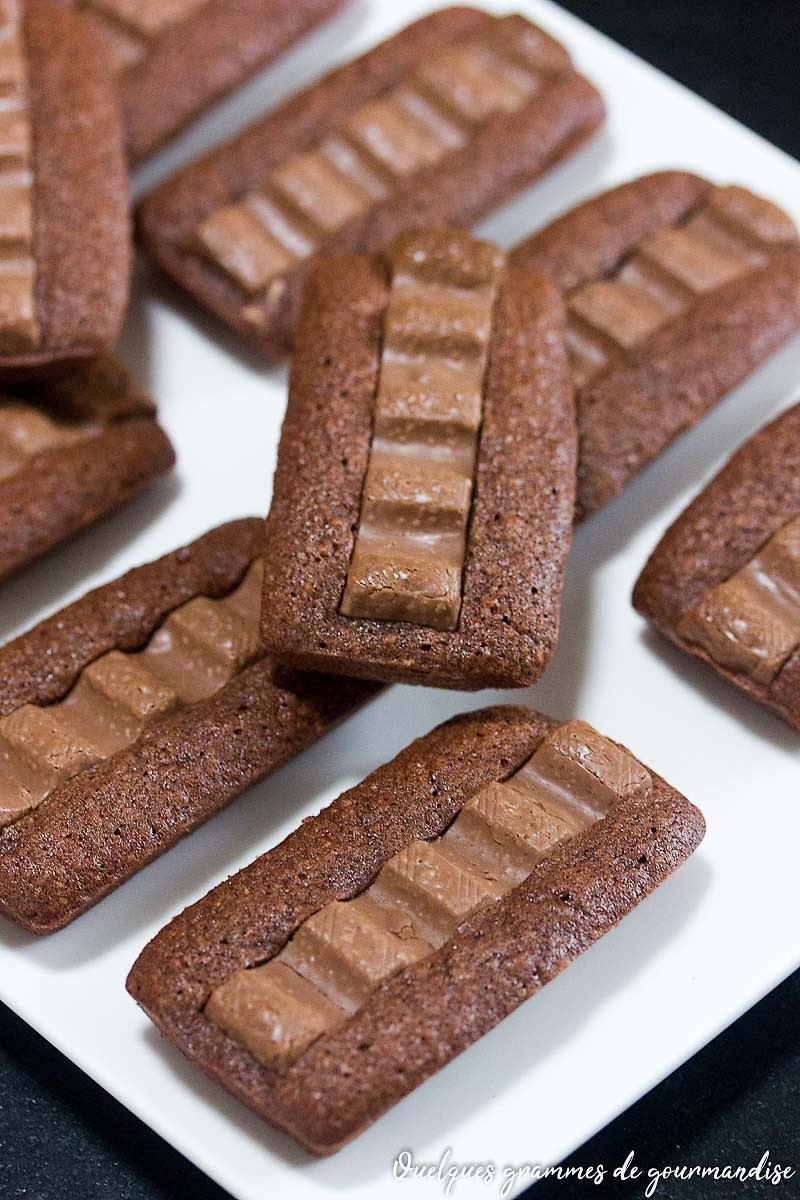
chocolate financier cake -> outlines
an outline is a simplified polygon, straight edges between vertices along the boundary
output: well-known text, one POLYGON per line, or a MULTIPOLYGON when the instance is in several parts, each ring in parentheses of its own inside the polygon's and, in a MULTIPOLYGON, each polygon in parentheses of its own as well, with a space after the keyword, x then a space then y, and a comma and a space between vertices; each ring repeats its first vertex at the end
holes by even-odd
POLYGON ((331 1154, 518 1007, 633 909, 691 854, 705 833, 702 816, 691 804, 626 750, 579 720, 562 724, 528 709, 507 707, 478 711, 450 721, 417 741, 267 853, 174 919, 143 951, 128 977, 128 989, 165 1036, 235 1097, 316 1154, 331 1154))
POLYGON ((127 179, 119 115, 107 61, 97 40, 81 16, 43 1, 5 0, 0 11, 0 128, 4 150, 0 159, 0 378, 40 371, 70 360, 95 356, 115 345, 127 300, 130 251, 127 179))
POLYGON ((160 147, 206 109, 248 78, 253 72, 270 63, 343 5, 343 0, 216 0, 66 0, 82 11, 102 40, 115 72, 123 115, 129 157, 135 163, 160 147))
POLYGON ((547 274, 564 294, 568 312, 568 342, 575 384, 579 433, 578 520, 609 501, 647 464, 800 329, 800 249, 796 227, 781 209, 740 187, 717 187, 687 172, 670 171, 642 177, 583 203, 517 247, 510 256, 512 265, 535 268, 547 274))
POLYGON ((217 149, 158 188, 141 206, 139 229, 144 246, 159 266, 269 358, 281 358, 289 351, 298 317, 304 276, 318 254, 339 251, 374 253, 409 227, 474 224, 559 160, 572 153, 603 120, 603 104, 596 90, 575 71, 566 49, 521 16, 497 18, 473 8, 459 7, 434 12, 302 92, 232 142, 217 149))
POLYGON ((262 521, 250 518, 218 527, 195 542, 90 593, 0 650, 0 913, 38 935, 60 929, 244 791, 316 739, 376 691, 368 685, 276 670, 264 655, 258 634, 261 582, 262 521))
POLYGON ((0 582, 134 498, 158 476, 170 469, 174 462, 173 446, 157 422, 154 402, 136 388, 122 365, 111 357, 102 357, 87 365, 80 364, 52 378, 16 386, 0 399, 0 582))
POLYGON ((289 397, 266 531, 262 636, 269 653, 294 666, 386 680, 469 689, 528 685, 541 674, 557 642, 562 577, 571 540, 576 456, 574 409, 564 344, 564 308, 554 287, 533 272, 507 269, 502 251, 456 230, 402 234, 380 259, 345 257, 322 259, 310 277, 290 375, 289 397))
POLYGON ((800 730, 800 405, 795 405, 759 431, 745 443, 669 529, 650 558, 635 587, 633 605, 667 638, 723 675, 726 679, 800 730))

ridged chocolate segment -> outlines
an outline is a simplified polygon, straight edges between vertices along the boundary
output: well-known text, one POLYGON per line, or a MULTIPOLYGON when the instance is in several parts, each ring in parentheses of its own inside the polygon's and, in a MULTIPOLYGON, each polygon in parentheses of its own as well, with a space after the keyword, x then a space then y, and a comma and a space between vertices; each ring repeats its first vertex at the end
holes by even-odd
POLYGON ((682 616, 677 626, 678 636, 688 643, 701 646, 720 667, 748 676, 758 684, 769 685, 792 653, 800 647, 800 517, 786 524, 766 542, 754 558, 727 580, 707 592, 699 603, 682 616))
POLYGON ((765 264, 772 249, 797 242, 796 230, 788 216, 771 203, 738 186, 715 188, 685 220, 647 235, 612 277, 581 285, 568 296, 569 323, 568 340, 576 385, 581 388, 597 376, 619 351, 635 350, 664 324, 686 311, 697 298, 765 264))
POLYGON ((0 351, 12 353, 31 349, 37 345, 39 337, 35 306, 36 271, 33 248, 34 204, 34 185, 32 169, 32 140, 28 96, 28 80, 24 28, 24 5, 21 0, 5 0, 0 9, 0 351))
POLYGON ((385 95, 371 101, 346 118, 341 127, 312 150, 292 156, 269 176, 262 191, 250 194, 212 212, 193 233, 191 245, 237 283, 252 299, 267 291, 289 267, 318 250, 324 239, 384 199, 399 183, 468 144, 479 127, 499 113, 518 111, 551 82, 572 71, 567 52, 520 16, 496 19, 482 35, 459 41, 424 60, 408 78, 385 95))
POLYGON ((341 1011, 331 1004, 320 991, 283 963, 275 961, 245 980, 243 972, 228 983, 223 1008, 217 1013, 219 1002, 215 994, 210 998, 206 1010, 212 1020, 224 1018, 253 1028, 252 1051, 262 1061, 269 1061, 278 1069, 286 1069, 308 1044, 309 1036, 318 1037, 343 1017, 341 1011), (259 1034, 258 1029, 264 1013, 269 1013, 272 1019, 259 1034))
POLYGON ((382 980, 430 953, 433 946, 420 936, 405 912, 379 904, 374 888, 369 895, 363 895, 351 901, 330 903, 302 924, 281 956, 283 962, 303 976, 344 1012, 354 1012, 382 980))
POLYGON ((56 787, 135 742, 146 728, 174 709, 212 696, 260 654, 258 631, 262 569, 260 560, 254 561, 243 581, 228 597, 213 601, 199 596, 171 612, 143 650, 135 653, 109 652, 88 665, 64 700, 46 707, 26 704, 0 720, 0 828, 7 826, 37 807, 56 787))
POLYGON ((370 456, 363 491, 360 519, 340 609, 344 616, 385 620, 403 620, 443 630, 457 628, 461 603, 463 567, 482 412, 482 397, 495 298, 505 259, 495 247, 455 232, 403 235, 388 252, 392 275, 390 296, 384 319, 384 337, 370 456))
POLYGON ((287 1070, 315 1040, 347 1019, 383 981, 432 952, 450 939, 461 920, 515 888, 554 847, 606 816, 615 802, 649 794, 652 778, 635 759, 582 722, 572 721, 550 733, 523 767, 506 781, 488 784, 466 803, 448 830, 433 842, 414 841, 383 864, 373 883, 356 899, 331 902, 301 924, 281 951, 267 964, 238 971, 211 994, 204 1013, 247 1047, 260 1062, 276 1070, 287 1070), (310 989, 296 1007, 290 999, 302 985, 310 989))
POLYGON ((147 56, 150 41, 181 21, 203 5, 208 0, 82 0, 81 7, 105 45, 115 69, 120 71, 139 62, 147 56))

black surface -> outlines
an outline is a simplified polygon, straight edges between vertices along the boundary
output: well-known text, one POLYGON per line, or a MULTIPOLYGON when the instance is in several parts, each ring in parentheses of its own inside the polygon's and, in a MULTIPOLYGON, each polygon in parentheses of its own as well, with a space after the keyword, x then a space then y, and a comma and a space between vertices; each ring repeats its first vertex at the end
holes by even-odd
MULTIPOLYGON (((188 1196, 193 1200, 224 1200, 224 1194, 8 1011, 0 1006, 0 1200, 90 1200, 162 1200, 188 1196)), ((571 1158, 568 1164, 618 1166, 632 1149, 644 1169, 677 1164, 755 1164, 766 1150, 773 1160, 800 1168, 800 977, 799 973, 571 1158)), ((800 12, 796 0, 765 0, 743 3, 720 0, 569 0, 565 6, 795 155, 800 155, 800 124, 797 105, 797 49, 800 42, 800 12)), ((800 1196, 800 1175, 776 1188, 767 1183, 664 1182, 655 1193, 662 1200, 726 1200, 730 1197, 773 1196, 778 1200, 800 1196)), ((544 1181, 532 1192, 536 1200, 567 1200, 587 1196, 643 1196, 646 1181, 593 1183, 544 1181)), ((431 1196, 443 1195, 438 1185, 431 1185, 431 1196)))

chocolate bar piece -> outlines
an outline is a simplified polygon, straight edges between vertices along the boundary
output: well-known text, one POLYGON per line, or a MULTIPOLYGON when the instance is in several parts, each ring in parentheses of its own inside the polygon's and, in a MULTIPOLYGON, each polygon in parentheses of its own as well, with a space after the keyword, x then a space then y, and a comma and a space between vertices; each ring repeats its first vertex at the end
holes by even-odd
POLYGON ((580 449, 577 514, 579 520, 612 499, 630 479, 800 329, 800 248, 794 223, 779 208, 740 187, 718 187, 685 172, 670 171, 647 176, 611 190, 579 206, 516 248, 509 261, 545 272, 564 294, 568 311, 568 339, 576 390, 580 449))
POLYGON ((288 353, 298 318, 303 277, 318 254, 335 250, 375 253, 409 227, 473 224, 561 158, 572 152, 602 121, 604 107, 596 91, 575 70, 565 49, 522 17, 496 18, 472 8, 452 8, 431 14, 297 96, 228 145, 218 149, 159 188, 140 208, 140 234, 153 259, 169 274, 271 359, 288 353))
POLYGON ((664 535, 635 586, 633 604, 659 631, 685 651, 709 664, 735 685, 800 730, 800 436, 800 405, 794 406, 758 432, 742 446, 664 535))
POLYGON ((308 745, 375 692, 367 685, 279 671, 264 655, 258 632, 261 586, 262 520, 248 519, 221 526, 194 542, 91 593, 0 650, 0 913, 39 935, 63 927, 245 790, 308 745))
POLYGON ((300 827, 285 841, 178 916, 144 949, 128 978, 128 990, 164 1034, 231 1094, 315 1153, 331 1154, 500 1021, 618 922, 691 854, 704 834, 703 818, 691 804, 625 750, 580 721, 560 723, 527 709, 507 707, 472 712, 437 728, 300 827))
POLYGON ((175 454, 167 436, 156 421, 153 401, 138 391, 120 362, 105 356, 52 378, 14 387, 13 394, 0 398, 0 580, 3 580, 134 498, 159 475, 171 469, 175 454))
POLYGON ((290 375, 290 391, 267 526, 263 636, 268 651, 291 665, 373 678, 469 689, 528 685, 543 671, 557 640, 561 581, 570 543, 575 481, 576 441, 572 391, 564 345, 564 309, 553 286, 533 272, 507 270, 500 250, 456 230, 402 234, 380 259, 345 257, 321 259, 310 279, 290 375))
POLYGON ((0 301, 0 373, 5 378, 110 350, 116 341, 127 299, 130 252, 127 179, 117 103, 104 55, 81 17, 48 3, 5 0, 0 11, 0 301))
POLYGON ((240 84, 261 67, 266 66, 342 6, 342 0, 200 0, 77 0, 76 6, 81 9, 104 44, 116 74, 130 158, 134 163, 155 151, 210 106, 240 84))

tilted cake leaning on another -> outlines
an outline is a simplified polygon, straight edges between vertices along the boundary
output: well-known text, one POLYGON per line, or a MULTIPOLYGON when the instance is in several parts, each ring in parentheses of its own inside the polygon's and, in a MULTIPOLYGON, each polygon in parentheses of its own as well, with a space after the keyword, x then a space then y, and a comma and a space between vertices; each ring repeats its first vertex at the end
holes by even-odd
POLYGON ((738 186, 718 187, 688 172, 664 171, 631 181, 580 204, 515 248, 508 257, 512 266, 532 268, 546 274, 564 295, 568 316, 568 341, 575 387, 580 450, 576 512, 579 520, 614 498, 633 477, 800 329, 800 244, 794 222, 776 205, 738 186))
POLYGON ((441 725, 299 827, 290 837, 175 918, 143 951, 128 977, 128 990, 163 1033, 212 1078, 263 1118, 318 1154, 332 1154, 518 1007, 614 926, 688 858, 704 836, 704 821, 696 808, 625 749, 580 721, 561 723, 526 708, 480 710, 441 725))
POLYGON ((572 388, 565 353, 563 305, 554 287, 535 272, 509 268, 500 249, 457 230, 431 230, 401 234, 380 257, 341 256, 321 259, 309 279, 290 374, 289 396, 266 531, 262 633, 267 650, 290 665, 379 679, 467 689, 526 686, 543 673, 557 642, 562 579, 571 540, 577 447, 572 388))

